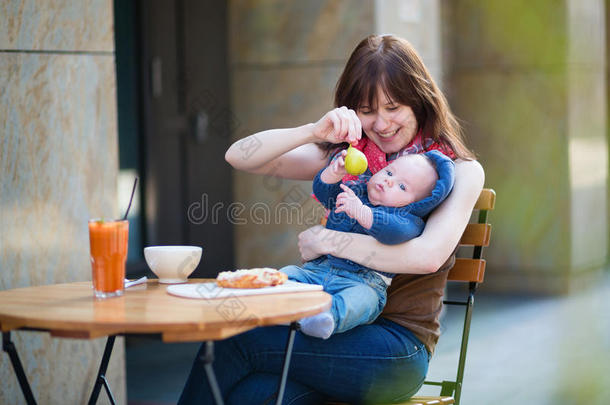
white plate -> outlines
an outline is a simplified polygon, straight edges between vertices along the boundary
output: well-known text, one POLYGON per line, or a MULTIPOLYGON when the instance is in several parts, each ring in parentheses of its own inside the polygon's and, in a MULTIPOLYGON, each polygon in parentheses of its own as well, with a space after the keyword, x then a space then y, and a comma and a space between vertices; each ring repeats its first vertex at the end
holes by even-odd
POLYGON ((186 298, 199 299, 213 299, 224 298, 234 296, 262 295, 292 292, 309 291, 318 291, 324 288, 320 285, 301 283, 289 280, 278 286, 250 289, 242 289, 224 288, 217 286, 215 282, 173 285, 167 287, 167 292, 172 295, 186 298))

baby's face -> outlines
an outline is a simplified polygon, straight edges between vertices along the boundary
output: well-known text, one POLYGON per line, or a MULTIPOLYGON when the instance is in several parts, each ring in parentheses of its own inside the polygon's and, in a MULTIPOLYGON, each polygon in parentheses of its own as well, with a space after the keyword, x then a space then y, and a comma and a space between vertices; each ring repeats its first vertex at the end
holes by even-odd
POLYGON ((401 157, 393 161, 387 166, 372 176, 367 185, 368 196, 371 204, 393 207, 401 207, 422 199, 430 195, 438 178, 437 172, 427 158, 422 155, 413 154, 401 157))

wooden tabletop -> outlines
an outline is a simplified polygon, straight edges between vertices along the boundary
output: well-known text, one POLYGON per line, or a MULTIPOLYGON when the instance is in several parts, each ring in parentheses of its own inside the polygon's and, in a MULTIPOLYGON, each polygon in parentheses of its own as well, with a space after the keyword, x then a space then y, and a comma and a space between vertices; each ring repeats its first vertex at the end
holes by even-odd
MULTIPOLYGON (((330 308, 331 296, 321 291, 314 291, 213 299, 189 299, 168 295, 165 284, 160 284, 155 280, 150 280, 145 284, 126 289, 123 296, 105 299, 95 299, 90 281, 22 288, 0 291, 0 328, 5 331, 23 328, 39 329, 50 332, 52 336, 88 339, 122 333, 134 333, 161 334, 164 341, 169 342, 215 340, 223 339, 256 327, 294 321, 306 316, 310 316, 330 308)), ((201 279, 190 279, 189 283, 209 281, 201 279)))

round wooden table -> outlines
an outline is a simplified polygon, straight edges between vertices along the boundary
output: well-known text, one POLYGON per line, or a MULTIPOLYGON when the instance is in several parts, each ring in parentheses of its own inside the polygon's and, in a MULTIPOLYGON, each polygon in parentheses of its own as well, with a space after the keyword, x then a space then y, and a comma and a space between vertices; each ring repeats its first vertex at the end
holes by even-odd
MULTIPOLYGON (((294 322, 301 318, 319 313, 331 307, 331 296, 321 291, 314 291, 207 299, 189 299, 169 295, 164 285, 150 279, 146 284, 127 288, 123 296, 105 299, 95 299, 90 281, 22 288, 0 291, 0 325, 3 335, 3 349, 8 353, 28 403, 35 403, 15 348, 10 339, 10 330, 32 330, 49 332, 52 336, 89 339, 108 336, 108 340, 90 403, 95 403, 102 385, 114 402, 105 378, 105 373, 116 334, 159 334, 164 342, 207 341, 209 351, 203 359, 210 384, 218 402, 222 403, 211 367, 213 340, 223 339, 256 327, 284 323, 292 323, 288 338, 285 365, 278 395, 278 403, 280 403, 287 374, 296 327, 294 322)), ((210 280, 193 279, 188 283, 199 283, 210 280)))

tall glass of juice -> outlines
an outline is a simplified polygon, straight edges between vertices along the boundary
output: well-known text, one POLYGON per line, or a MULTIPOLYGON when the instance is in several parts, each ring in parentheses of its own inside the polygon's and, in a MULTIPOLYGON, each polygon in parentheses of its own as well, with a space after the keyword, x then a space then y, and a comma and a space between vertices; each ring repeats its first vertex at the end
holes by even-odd
POLYGON ((119 296, 123 294, 124 289, 125 267, 128 245, 128 236, 129 224, 127 220, 106 221, 100 220, 90 220, 88 224, 89 229, 90 249, 90 256, 92 267, 92 279, 95 297, 104 298, 119 296))

